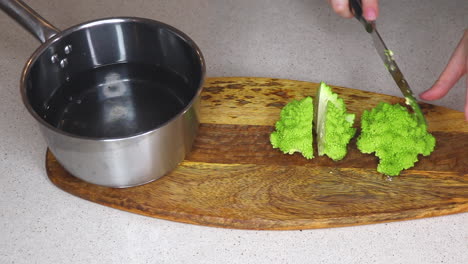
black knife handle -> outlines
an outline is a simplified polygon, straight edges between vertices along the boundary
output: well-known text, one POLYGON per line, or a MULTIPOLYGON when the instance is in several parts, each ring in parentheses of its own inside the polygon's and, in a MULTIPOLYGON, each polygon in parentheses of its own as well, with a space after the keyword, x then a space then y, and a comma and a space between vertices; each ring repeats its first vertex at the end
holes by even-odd
POLYGON ((365 29, 368 33, 372 33, 374 29, 376 23, 367 21, 363 16, 363 13, 362 4, 361 0, 349 0, 349 6, 350 10, 354 15, 357 20, 362 23, 365 29))
POLYGON ((361 0, 349 0, 349 6, 350 10, 359 21, 362 17, 363 13, 362 7, 362 3, 361 0))

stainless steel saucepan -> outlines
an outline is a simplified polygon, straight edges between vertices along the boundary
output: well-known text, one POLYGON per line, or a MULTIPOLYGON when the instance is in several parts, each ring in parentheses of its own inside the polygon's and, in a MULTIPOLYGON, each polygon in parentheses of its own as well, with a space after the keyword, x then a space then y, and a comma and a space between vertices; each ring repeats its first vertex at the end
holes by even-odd
POLYGON ((83 23, 60 31, 19 0, 0 0, 1 8, 43 43, 26 63, 21 77, 20 88, 24 104, 30 113, 38 122, 49 148, 63 167, 73 175, 89 183, 118 188, 140 185, 157 179, 174 169, 191 149, 199 125, 198 104, 205 73, 205 64, 201 51, 193 41, 182 32, 164 23, 143 18, 121 17, 102 19, 83 23))

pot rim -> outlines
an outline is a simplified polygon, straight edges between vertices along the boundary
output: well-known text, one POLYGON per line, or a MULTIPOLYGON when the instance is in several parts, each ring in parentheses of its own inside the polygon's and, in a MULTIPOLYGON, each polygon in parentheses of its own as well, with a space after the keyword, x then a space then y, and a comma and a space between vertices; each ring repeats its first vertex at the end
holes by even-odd
POLYGON ((186 34, 174 27, 165 23, 159 21, 146 18, 134 17, 108 17, 84 22, 68 28, 56 34, 38 47, 27 61, 22 71, 20 82, 20 91, 23 103, 30 114, 42 125, 46 128, 64 136, 79 139, 95 141, 119 141, 144 136, 155 132, 166 126, 186 113, 200 97, 203 88, 206 72, 206 66, 204 57, 198 45, 186 34), (168 29, 188 43, 193 49, 200 61, 201 71, 200 81, 196 93, 187 105, 178 113, 162 124, 150 130, 122 137, 92 137, 82 136, 67 132, 57 128, 51 125, 38 115, 29 102, 26 89, 26 80, 30 73, 32 67, 40 56, 52 45, 58 41, 71 34, 78 31, 100 25, 106 24, 123 23, 121 22, 127 23, 132 22, 148 24, 156 24, 164 27, 168 29))

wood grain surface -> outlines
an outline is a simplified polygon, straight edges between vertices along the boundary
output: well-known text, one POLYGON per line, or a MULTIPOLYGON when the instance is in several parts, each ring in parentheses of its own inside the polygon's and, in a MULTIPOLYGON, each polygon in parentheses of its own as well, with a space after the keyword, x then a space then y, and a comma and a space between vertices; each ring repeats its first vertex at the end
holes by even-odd
MULTIPOLYGON (((152 217, 193 224, 227 228, 273 230, 307 229, 356 225, 405 220, 464 212, 468 212, 468 123, 464 121, 463 113, 430 104, 421 104, 431 131, 438 141, 432 156, 421 158, 415 167, 405 171, 399 176, 390 179, 376 172, 377 158, 360 153, 356 148, 355 139, 350 143, 348 155, 341 161, 335 162, 325 157, 317 157, 308 161, 298 154, 285 155, 272 148, 269 142, 269 136, 278 117, 280 109, 291 100, 315 95, 318 84, 297 81, 263 78, 208 78, 202 94, 200 129, 192 151, 173 172, 149 184, 125 189, 116 189, 93 185, 80 180, 67 173, 51 153, 47 152, 46 165, 48 176, 54 184, 65 191, 82 198, 107 206, 152 217)), ((400 98, 347 88, 331 86, 344 98, 350 112, 356 113, 358 124, 362 110, 371 108, 381 101, 395 103, 404 101, 400 98)))

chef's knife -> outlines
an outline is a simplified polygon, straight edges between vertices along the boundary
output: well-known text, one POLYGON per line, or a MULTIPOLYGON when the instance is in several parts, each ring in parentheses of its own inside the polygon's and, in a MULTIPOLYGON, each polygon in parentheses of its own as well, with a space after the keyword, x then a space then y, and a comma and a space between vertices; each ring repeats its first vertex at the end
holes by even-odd
POLYGON ((410 106, 415 114, 419 121, 427 125, 427 123, 421 110, 408 84, 399 68, 396 63, 393 56, 393 52, 389 49, 388 49, 380 35, 377 30, 375 21, 368 21, 362 16, 363 12, 361 2, 361 0, 350 0, 350 8, 354 14, 355 18, 361 22, 364 26, 367 32, 371 34, 373 41, 374 46, 379 55, 383 61, 385 66, 393 78, 399 88, 403 94, 406 100, 406 104, 410 106))

